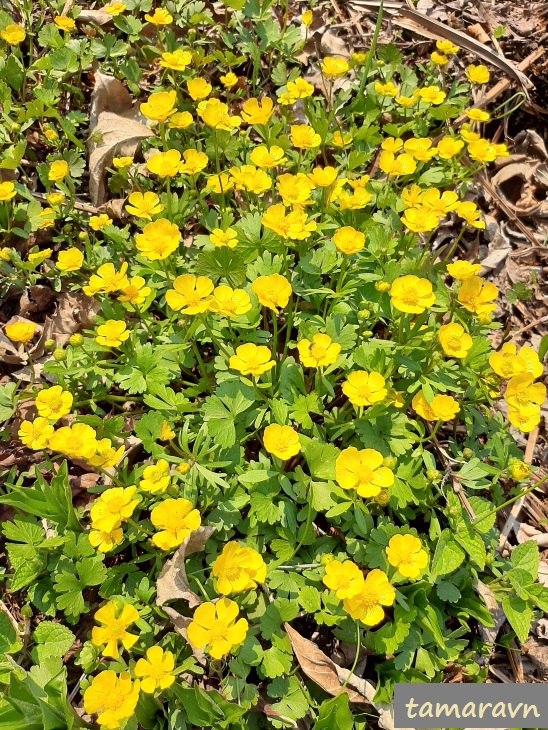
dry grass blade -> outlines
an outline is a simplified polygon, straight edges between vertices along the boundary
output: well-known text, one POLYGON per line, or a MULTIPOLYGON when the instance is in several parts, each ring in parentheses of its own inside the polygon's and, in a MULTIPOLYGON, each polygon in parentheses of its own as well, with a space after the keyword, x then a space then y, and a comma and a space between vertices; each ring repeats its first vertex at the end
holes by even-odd
MULTIPOLYGON (((408 22, 404 26, 429 38, 443 38, 462 47, 503 71, 518 81, 522 86, 526 94, 533 85, 526 75, 518 69, 516 65, 498 55, 484 44, 473 39, 465 33, 449 28, 446 24, 428 17, 416 10, 409 7, 403 3, 390 2, 386 7, 391 13, 391 21, 402 26, 405 21, 411 21, 411 26, 408 22), (392 11, 396 11, 396 15, 392 15, 392 11), (403 18, 402 22, 399 16, 403 18)), ((352 0, 349 4, 358 7, 362 5, 374 9, 380 7, 380 2, 371 2, 371 0, 352 0)))

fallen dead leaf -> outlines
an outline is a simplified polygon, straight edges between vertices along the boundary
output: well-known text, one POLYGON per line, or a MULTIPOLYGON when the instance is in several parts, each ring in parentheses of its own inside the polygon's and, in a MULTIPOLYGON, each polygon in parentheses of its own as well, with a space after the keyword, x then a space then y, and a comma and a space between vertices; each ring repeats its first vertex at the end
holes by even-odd
POLYGON ((19 304, 20 309, 19 313, 22 317, 30 314, 34 314, 43 312, 48 309, 56 297, 56 293, 49 287, 41 285, 35 285, 26 290, 21 297, 19 304))
POLYGON ((498 603, 491 589, 485 584, 480 581, 474 582, 474 589, 483 600, 494 622, 494 627, 485 627, 479 623, 479 631, 484 641, 488 644, 493 645, 503 624, 506 619, 504 612, 498 603))
POLYGON ((58 298, 56 311, 54 315, 51 319, 51 326, 52 338, 60 345, 66 344, 70 336, 78 332, 83 329, 88 329, 93 327, 95 317, 100 305, 93 298, 85 296, 81 291, 74 293, 62 293, 58 298))
POLYGON ((102 26, 106 25, 114 19, 104 9, 96 9, 92 10, 88 9, 82 9, 76 20, 76 24, 84 24, 86 23, 95 24, 101 27, 102 26))
POLYGON ((199 605, 202 601, 190 588, 185 569, 185 560, 187 556, 202 550, 215 528, 211 527, 200 527, 199 529, 190 533, 180 546, 172 558, 165 563, 157 581, 157 593, 156 602, 158 606, 163 607, 165 603, 174 600, 185 600, 191 609, 199 605))
POLYGON ((192 652, 198 663, 204 666, 207 664, 207 659, 205 654, 201 649, 197 649, 192 646, 188 640, 187 632, 187 628, 193 619, 183 616, 174 609, 168 606, 163 606, 162 609, 167 615, 177 631, 187 642, 192 650, 192 652))

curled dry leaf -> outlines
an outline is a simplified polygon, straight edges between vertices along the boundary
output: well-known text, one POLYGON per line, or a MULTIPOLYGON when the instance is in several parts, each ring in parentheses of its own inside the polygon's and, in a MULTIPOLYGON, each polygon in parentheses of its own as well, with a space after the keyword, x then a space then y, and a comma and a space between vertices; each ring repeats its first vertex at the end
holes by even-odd
POLYGON ((163 606, 162 609, 167 615, 177 631, 187 642, 191 648, 192 652, 198 663, 202 666, 206 666, 207 660, 205 653, 200 649, 193 647, 188 640, 187 632, 187 628, 192 619, 188 617, 183 616, 174 609, 168 606, 163 606))
POLYGON ((90 146, 89 168, 90 180, 90 196, 94 207, 103 204, 105 196, 105 170, 115 155, 133 157, 142 139, 149 137, 152 133, 138 109, 133 107, 133 101, 128 91, 120 81, 110 76, 96 72, 94 90, 92 96, 90 116, 90 146))
MULTIPOLYGON (((479 580, 474 583, 474 589, 483 600, 493 620, 494 627, 486 627, 478 623, 480 633, 484 641, 488 644, 493 645, 506 618, 504 612, 498 603, 491 589, 485 584, 479 580)), ((494 646, 491 648, 494 650, 494 646)))
POLYGON ((101 27, 106 25, 114 20, 104 9, 82 9, 75 21, 79 24, 94 24, 101 27))
POLYGON ((165 563, 157 581, 157 593, 156 602, 158 606, 163 607, 165 603, 175 600, 183 600, 187 602, 190 608, 194 608, 201 603, 200 599, 190 588, 186 574, 185 565, 185 556, 201 551, 209 538, 214 531, 214 527, 200 527, 199 529, 190 533, 180 546, 172 558, 165 563))

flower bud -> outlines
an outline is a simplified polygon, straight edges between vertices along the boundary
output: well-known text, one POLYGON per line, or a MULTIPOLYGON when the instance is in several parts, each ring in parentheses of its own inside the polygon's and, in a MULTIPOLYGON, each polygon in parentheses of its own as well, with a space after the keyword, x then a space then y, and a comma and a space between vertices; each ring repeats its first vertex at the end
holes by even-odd
POLYGON ((389 503, 390 497, 389 493, 386 489, 382 489, 380 493, 373 497, 373 501, 380 506, 385 506, 389 503))
POLYGON ((439 471, 435 469, 431 468, 426 471, 426 476, 429 481, 432 482, 438 481, 441 475, 439 471))
POLYGON ((463 449, 463 457, 468 460, 472 459, 474 456, 474 452, 469 448, 467 447, 463 449))
POLYGON ((81 346, 84 341, 84 337, 80 334, 77 333, 77 334, 70 335, 69 342, 72 346, 77 347, 81 346))
POLYGON ((33 612, 31 606, 28 604, 26 604, 21 607, 20 613, 23 618, 28 619, 32 618, 33 616, 33 612))
POLYGON ((325 566, 326 565, 330 562, 334 560, 334 558, 333 554, 325 554, 320 557, 320 563, 325 566))
POLYGON ((87 236, 87 235, 85 232, 81 231, 78 235, 78 239, 84 241, 82 240, 86 240, 87 236))
POLYGON ((0 260, 5 262, 9 262, 11 258, 11 249, 7 247, 3 247, 0 251, 0 260))
POLYGON ((358 311, 358 318, 363 319, 367 319, 371 314, 370 310, 366 309, 365 309, 358 311))
POLYGON ((392 285, 387 282, 383 281, 377 281, 374 286, 377 291, 382 292, 386 292, 390 290, 391 286, 392 285))
POLYGON ((512 478, 516 481, 522 481, 528 478, 531 470, 529 465, 517 459, 511 459, 508 466, 508 471, 512 478))
POLYGON ((493 553, 488 552, 486 555, 486 565, 490 565, 494 564, 495 560, 495 557, 493 553))
POLYGON ((373 332, 371 330, 367 330, 362 333, 362 336, 367 339, 373 336, 373 332))
POLYGON ((180 464, 179 464, 176 469, 177 472, 183 475, 186 475, 190 470, 190 466, 188 463, 184 462, 180 464))
POLYGON ((44 349, 48 351, 52 351, 54 350, 56 345, 55 340, 51 339, 44 341, 44 349))
POLYGON ((396 459, 392 456, 388 456, 383 459, 383 466, 384 466, 392 470, 396 467, 397 463, 396 459))
POLYGON ((60 348, 56 348, 53 353, 53 357, 56 361, 60 362, 66 359, 66 354, 64 350, 60 348))

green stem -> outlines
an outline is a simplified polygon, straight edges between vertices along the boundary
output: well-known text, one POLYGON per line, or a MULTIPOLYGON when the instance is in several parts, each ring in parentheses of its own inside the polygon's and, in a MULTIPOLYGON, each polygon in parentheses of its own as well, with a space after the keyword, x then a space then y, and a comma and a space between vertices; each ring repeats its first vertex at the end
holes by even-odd
POLYGON ((480 514, 473 522, 486 520, 492 516, 497 514, 501 510, 511 505, 519 499, 524 497, 542 484, 548 481, 548 475, 537 481, 534 485, 533 485, 526 490, 522 492, 490 511, 489 512, 480 514))
POLYGON ((359 660, 359 656, 361 645, 361 640, 362 636, 361 629, 359 622, 356 622, 356 651, 355 657, 352 666, 346 679, 342 685, 341 690, 346 687, 355 670, 359 660))

